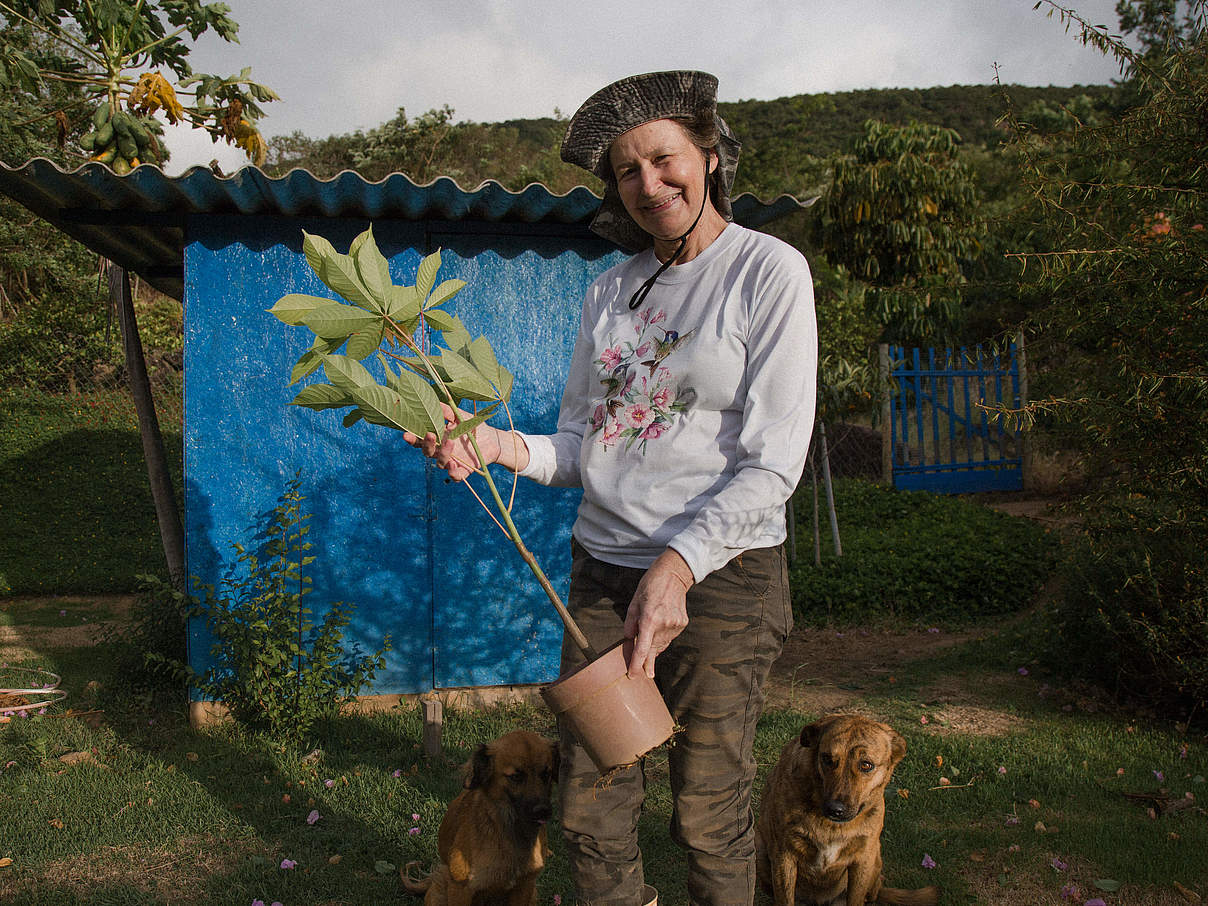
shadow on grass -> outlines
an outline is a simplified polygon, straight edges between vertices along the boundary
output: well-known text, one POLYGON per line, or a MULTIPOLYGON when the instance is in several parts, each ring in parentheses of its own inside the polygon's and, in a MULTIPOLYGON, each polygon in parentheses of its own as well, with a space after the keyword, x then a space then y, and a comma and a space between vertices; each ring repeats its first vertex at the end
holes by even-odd
MULTIPOLYGON (((22 454, 0 461, 0 594, 96 593, 133 591, 137 574, 164 572, 165 565, 138 431, 126 429, 80 429, 67 432, 22 454)), ((182 446, 180 434, 166 434, 165 447, 177 494, 181 490, 182 446)))

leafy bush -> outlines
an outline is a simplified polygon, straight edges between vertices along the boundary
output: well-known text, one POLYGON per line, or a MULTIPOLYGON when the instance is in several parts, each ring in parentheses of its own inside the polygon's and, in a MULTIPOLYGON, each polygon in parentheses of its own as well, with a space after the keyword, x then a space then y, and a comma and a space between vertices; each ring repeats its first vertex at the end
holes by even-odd
POLYGON ((342 636, 353 606, 342 602, 333 603, 319 624, 311 619, 312 610, 303 603, 312 581, 303 571, 316 558, 306 553, 312 546, 306 539, 310 515, 301 513, 300 479, 290 481, 259 536, 264 542, 257 554, 246 551, 241 545, 234 545, 239 556, 224 577, 219 593, 211 586, 203 586, 203 599, 194 601, 190 615, 204 617, 215 640, 212 650, 216 664, 203 674, 186 665, 179 665, 191 684, 209 698, 221 701, 237 720, 276 739, 296 743, 304 742, 318 722, 335 716, 342 704, 370 682, 383 665, 390 638, 376 654, 359 656, 343 651, 342 636))
POLYGON ((137 576, 141 588, 126 622, 111 624, 102 634, 102 642, 112 652, 116 666, 115 677, 120 688, 138 691, 150 691, 175 685, 180 675, 179 667, 187 659, 187 620, 193 605, 188 595, 174 587, 168 580, 156 575, 137 576))
POLYGON ((1152 706, 1185 719, 1208 710, 1208 556, 1203 545, 1203 527, 1178 523, 1154 512, 1153 504, 1135 499, 1120 507, 1116 516, 1090 528, 1063 565, 1063 591, 1050 610, 1042 646, 1043 659, 1060 675, 1094 679, 1122 698, 1152 706))
POLYGON ((802 623, 874 621, 887 618, 955 624, 981 616, 1008 613, 1027 605, 1052 570, 1056 546, 1043 528, 1027 520, 1006 515, 974 502, 922 492, 902 492, 860 480, 838 480, 835 485, 835 502, 844 556, 830 554, 823 515, 823 561, 819 567, 814 565, 807 526, 812 525, 812 494, 804 486, 795 497, 798 530, 797 559, 790 573, 794 615, 802 623))

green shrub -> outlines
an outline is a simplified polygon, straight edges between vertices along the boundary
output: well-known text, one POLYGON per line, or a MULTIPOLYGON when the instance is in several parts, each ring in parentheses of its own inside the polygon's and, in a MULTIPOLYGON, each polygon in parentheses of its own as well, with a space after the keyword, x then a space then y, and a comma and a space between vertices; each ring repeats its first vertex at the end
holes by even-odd
POLYGON ((192 604, 188 595, 174 587, 168 580, 156 575, 142 575, 137 577, 140 584, 139 592, 127 621, 111 624, 102 634, 102 643, 110 649, 116 665, 115 678, 121 688, 140 692, 161 689, 178 684, 180 669, 175 665, 182 665, 187 660, 187 623, 192 604))
POLYGON ((191 684, 209 699, 221 701, 238 721, 277 740, 298 743, 306 741, 317 723, 335 716, 341 705, 371 681, 383 664, 390 638, 376 654, 358 656, 343 651, 342 634, 353 606, 340 601, 331 605, 320 623, 313 621, 303 598, 311 592, 311 580, 303 570, 315 560, 307 537, 309 514, 301 514, 300 479, 293 478, 269 516, 260 536, 265 541, 257 553, 248 552, 239 544, 234 545, 238 555, 216 592, 212 586, 202 586, 203 597, 195 601, 190 615, 204 617, 215 641, 211 650, 216 664, 203 674, 186 665, 178 665, 191 684))
POLYGON ((1125 699, 1154 707, 1171 716, 1185 719, 1208 710, 1208 554, 1203 547, 1204 527, 1155 514, 1152 502, 1133 500, 1100 523, 1091 526, 1063 563, 1061 593, 1051 608, 1041 646, 1043 660, 1059 675, 1092 681, 1125 699))
POLYGON ((821 515, 823 559, 817 567, 811 550, 812 492, 804 485, 795 498, 797 521, 797 558, 790 574, 795 619, 809 625, 825 622, 863 622, 883 619, 959 623, 976 617, 1015 612, 1028 604, 1053 568, 1055 544, 1042 527, 1028 520, 1009 516, 972 501, 922 492, 903 492, 855 479, 835 481, 835 502, 844 556, 835 558, 830 546, 825 514, 821 515))

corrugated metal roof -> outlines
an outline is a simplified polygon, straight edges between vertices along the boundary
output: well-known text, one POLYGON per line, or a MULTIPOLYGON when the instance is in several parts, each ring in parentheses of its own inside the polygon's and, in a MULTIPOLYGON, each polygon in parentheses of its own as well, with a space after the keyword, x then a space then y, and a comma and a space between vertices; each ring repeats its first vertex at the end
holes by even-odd
MULTIPOLYGON (((181 176, 169 177, 155 165, 141 165, 125 176, 117 176, 106 166, 92 162, 70 172, 40 157, 14 169, 0 163, 0 190, 99 254, 138 274, 162 291, 180 299, 183 292, 183 253, 186 218, 199 214, 321 216, 353 219, 538 224, 557 225, 570 234, 585 232, 602 199, 582 185, 561 196, 539 183, 514 193, 495 181, 486 181, 470 192, 446 176, 421 186, 399 172, 374 183, 349 170, 325 181, 300 168, 274 179, 253 166, 221 178, 205 167, 193 167, 181 176)), ((732 201, 736 222, 755 228, 811 204, 786 195, 767 203, 745 193, 732 201)))

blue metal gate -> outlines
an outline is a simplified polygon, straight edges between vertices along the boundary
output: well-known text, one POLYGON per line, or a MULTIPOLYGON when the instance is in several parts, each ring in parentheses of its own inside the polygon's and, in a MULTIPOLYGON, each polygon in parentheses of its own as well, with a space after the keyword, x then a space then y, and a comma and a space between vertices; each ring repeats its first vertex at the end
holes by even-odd
POLYGON ((1018 427, 1010 428, 990 413, 999 406, 1018 409, 1026 395, 1026 370, 1023 366, 1023 351, 1016 342, 993 352, 982 347, 950 349, 888 347, 890 455, 892 484, 897 488, 948 493, 1019 490, 1023 487, 1025 433, 1018 427))

